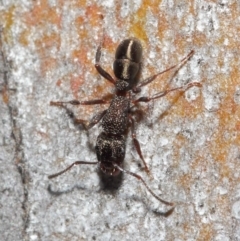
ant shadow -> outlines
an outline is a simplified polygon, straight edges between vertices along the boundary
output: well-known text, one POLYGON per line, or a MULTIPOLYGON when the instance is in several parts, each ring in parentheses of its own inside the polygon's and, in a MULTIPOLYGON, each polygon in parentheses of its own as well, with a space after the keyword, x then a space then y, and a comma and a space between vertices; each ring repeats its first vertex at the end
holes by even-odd
MULTIPOLYGON (((115 197, 116 196, 119 189, 122 184, 123 178, 123 173, 116 178, 111 176, 106 176, 104 177, 100 171, 98 171, 99 175, 99 184, 100 188, 98 189, 93 190, 88 188, 81 185, 74 185, 73 187, 63 190, 55 190, 53 189, 51 184, 48 185, 47 190, 48 191, 50 195, 57 197, 74 192, 75 190, 79 190, 90 193, 91 195, 94 191, 96 193, 100 193, 109 194, 115 197)), ((175 207, 172 208, 167 211, 160 211, 156 209, 151 208, 146 201, 145 201, 141 198, 135 195, 127 195, 123 197, 121 197, 125 200, 132 200, 136 202, 141 203, 146 211, 144 216, 146 216, 146 214, 150 212, 154 215, 158 217, 166 217, 170 216, 173 212, 175 207)))
POLYGON ((50 194, 54 196, 60 196, 69 193, 73 192, 75 189, 80 190, 88 191, 90 192, 94 191, 99 193, 102 192, 113 195, 116 195, 117 192, 121 186, 123 181, 123 175, 122 171, 118 176, 109 176, 105 175, 98 169, 97 171, 99 179, 99 189, 91 190, 89 188, 82 185, 78 185, 78 184, 64 190, 55 190, 53 189, 51 184, 48 185, 47 189, 50 194))

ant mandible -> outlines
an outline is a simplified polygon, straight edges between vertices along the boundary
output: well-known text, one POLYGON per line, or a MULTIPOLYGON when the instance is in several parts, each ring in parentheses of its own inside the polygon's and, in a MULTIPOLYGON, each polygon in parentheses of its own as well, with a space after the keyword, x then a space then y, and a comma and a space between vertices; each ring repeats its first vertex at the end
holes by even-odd
MULTIPOLYGON (((50 179, 58 176, 66 172, 76 165, 83 164, 88 164, 95 165, 97 164, 103 174, 109 176, 117 176, 122 172, 130 175, 141 181, 154 198, 167 205, 173 206, 174 204, 171 202, 166 201, 157 196, 150 188, 141 176, 123 168, 123 163, 125 155, 127 131, 130 126, 131 134, 135 148, 144 165, 146 172, 149 173, 149 170, 143 156, 139 142, 136 137, 132 107, 140 102, 148 102, 162 97, 173 91, 185 91, 194 86, 200 87, 202 85, 196 81, 183 86, 170 89, 160 92, 151 97, 141 97, 137 99, 132 99, 132 93, 139 93, 142 87, 152 82, 160 75, 168 71, 177 67, 181 68, 192 56, 194 52, 193 50, 177 64, 144 80, 138 84, 140 72, 141 72, 142 46, 139 40, 135 38, 130 38, 122 41, 117 48, 113 66, 114 78, 102 68, 100 63, 102 43, 98 47, 95 58, 95 67, 99 74, 115 86, 115 93, 108 108, 94 116, 86 125, 86 120, 78 119, 73 116, 75 124, 81 124, 87 129, 89 129, 101 121, 102 131, 97 138, 95 149, 97 157, 97 162, 76 161, 64 170, 49 176, 50 179)), ((51 101, 50 105, 65 108, 65 104, 78 105, 86 105, 105 104, 110 103, 103 99, 94 99, 96 100, 78 101, 80 100, 62 101, 51 101)))

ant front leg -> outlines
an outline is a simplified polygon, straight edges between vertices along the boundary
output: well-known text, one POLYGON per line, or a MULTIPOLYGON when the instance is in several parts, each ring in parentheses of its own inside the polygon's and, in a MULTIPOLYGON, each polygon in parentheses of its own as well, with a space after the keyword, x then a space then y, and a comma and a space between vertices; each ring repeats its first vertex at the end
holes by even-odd
POLYGON ((101 44, 98 46, 95 58, 95 67, 99 74, 110 82, 115 85, 116 82, 111 75, 102 68, 100 62, 101 55, 102 41, 101 44))
POLYGON ((133 142, 138 154, 142 161, 144 165, 145 169, 145 171, 149 174, 150 172, 146 163, 142 154, 141 148, 139 142, 136 137, 136 134, 134 126, 134 120, 132 116, 130 114, 129 117, 131 125, 131 130, 133 142))
MULTIPOLYGON (((144 184, 144 185, 151 194, 154 197, 158 200, 166 205, 173 206, 174 206, 174 203, 166 201, 157 196, 150 188, 141 176, 137 174, 130 171, 124 169, 117 164, 115 163, 113 163, 113 166, 122 172, 130 175, 136 178, 144 184)), ((173 208, 175 207, 171 208, 171 210, 175 209, 173 208)))
POLYGON ((84 164, 89 164, 94 165, 99 163, 97 162, 91 162, 81 161, 77 161, 73 163, 65 169, 59 172, 48 176, 49 180, 50 179, 54 178, 68 171, 73 167, 77 165, 84 164))

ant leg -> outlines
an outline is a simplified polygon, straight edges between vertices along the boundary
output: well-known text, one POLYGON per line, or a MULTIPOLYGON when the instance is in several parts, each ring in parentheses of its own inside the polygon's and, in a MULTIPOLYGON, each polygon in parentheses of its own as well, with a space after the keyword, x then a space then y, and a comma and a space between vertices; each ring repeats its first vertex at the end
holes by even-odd
POLYGON ((101 66, 100 62, 101 54, 102 43, 98 46, 95 58, 95 67, 99 74, 110 82, 115 85, 116 82, 111 75, 104 70, 101 66))
POLYGON ((190 88, 194 86, 199 87, 203 86, 200 84, 202 83, 197 82, 193 82, 191 83, 190 83, 186 85, 179 87, 174 88, 165 90, 165 91, 160 92, 151 97, 141 97, 136 100, 133 100, 134 105, 135 104, 139 102, 148 102, 152 100, 160 98, 166 95, 171 92, 179 90, 177 91, 185 91, 190 88))
POLYGON ((67 101, 51 101, 50 104, 52 106, 57 106, 65 109, 68 115, 73 119, 75 124, 82 124, 86 130, 91 128, 100 121, 103 116, 106 112, 107 111, 104 111, 94 116, 90 122, 87 121, 82 119, 78 119, 74 116, 73 112, 66 107, 65 108, 65 104, 78 105, 90 105, 101 104, 105 104, 109 103, 109 102, 103 99, 94 99, 96 100, 82 101, 75 100, 67 101))
POLYGON ((96 100, 80 101, 76 100, 66 101, 50 101, 50 105, 53 106, 58 106, 62 107, 64 103, 65 104, 78 105, 90 105, 101 104, 105 104, 109 103, 109 102, 103 99, 94 99, 96 100))
POLYGON ((150 83, 155 80, 155 78, 162 74, 171 70, 172 69, 177 68, 175 67, 179 66, 177 70, 176 69, 176 73, 189 59, 193 56, 194 52, 194 50, 192 50, 188 55, 181 60, 180 61, 179 63, 168 68, 163 71, 160 72, 152 76, 151 76, 140 83, 136 88, 138 90, 142 87, 150 83))
POLYGON ((56 177, 66 172, 72 168, 74 166, 81 164, 98 164, 98 162, 89 162, 81 161, 77 161, 73 163, 65 169, 64 170, 59 172, 55 174, 49 175, 48 178, 51 179, 56 177))
POLYGON ((74 124, 78 125, 79 124, 83 125, 84 129, 87 130, 91 129, 94 126, 98 123, 99 123, 99 122, 105 114, 106 114, 107 110, 105 110, 101 112, 100 112, 94 116, 92 118, 90 121, 88 121, 81 119, 75 117, 74 113, 70 110, 66 108, 67 113, 73 120, 74 124))
POLYGON ((98 123, 99 123, 99 122, 106 113, 108 111, 106 110, 103 111, 95 115, 90 121, 87 126, 87 129, 90 129, 91 128, 98 123))
POLYGON ((130 117, 131 126, 131 130, 133 142, 138 154, 142 161, 145 167, 145 171, 149 174, 150 172, 146 163, 142 154, 141 148, 139 142, 136 137, 136 134, 134 126, 134 120, 132 116, 130 114, 129 119, 130 117))
POLYGON ((88 130, 98 123, 106 113, 107 110, 100 112, 94 116, 93 117, 90 121, 87 121, 82 119, 76 118, 72 110, 68 109, 67 107, 62 104, 66 102, 53 102, 59 104, 55 105, 65 109, 68 115, 73 121, 75 125, 81 124, 84 128, 86 130, 88 130))
POLYGON ((139 175, 130 171, 126 170, 122 168, 118 165, 115 163, 113 163, 113 166, 124 173, 126 173, 136 178, 142 182, 147 189, 152 195, 153 196, 158 200, 163 203, 170 206, 174 206, 174 203, 166 201, 157 196, 150 188, 146 183, 143 178, 139 175))

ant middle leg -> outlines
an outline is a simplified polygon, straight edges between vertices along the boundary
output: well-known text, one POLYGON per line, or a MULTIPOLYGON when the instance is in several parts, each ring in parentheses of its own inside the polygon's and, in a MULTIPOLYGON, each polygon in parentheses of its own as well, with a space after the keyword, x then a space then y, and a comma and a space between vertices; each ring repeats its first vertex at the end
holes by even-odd
POLYGON ((101 104, 105 104, 109 103, 109 102, 103 99, 94 99, 96 100, 81 101, 77 100, 65 101, 50 101, 50 105, 53 106, 58 106, 62 107, 64 104, 79 105, 90 105, 101 104))
POLYGON ((149 174, 150 172, 148 167, 146 163, 142 154, 141 148, 139 142, 136 137, 136 134, 134 126, 134 120, 132 116, 130 115, 129 114, 129 118, 131 125, 131 129, 132 137, 135 148, 136 149, 138 154, 142 161, 143 162, 145 171, 149 174))
POLYGON ((139 102, 148 102, 152 100, 160 98, 166 95, 171 92, 176 91, 185 91, 190 88, 194 86, 199 87, 203 86, 200 84, 202 83, 197 82, 194 82, 190 83, 186 85, 179 87, 174 88, 165 90, 165 91, 160 92, 156 94, 151 97, 141 97, 135 100, 133 100, 134 105, 135 104, 139 102))
POLYGON ((89 121, 83 119, 77 118, 76 117, 72 110, 71 110, 65 106, 66 103, 70 103, 70 104, 74 101, 62 102, 52 102, 51 100, 50 105, 57 106, 63 108, 64 108, 67 113, 68 116, 72 119, 74 124, 77 125, 81 124, 84 128, 86 130, 88 130, 98 123, 99 123, 102 118, 106 113, 107 110, 100 112, 93 116, 91 120, 89 121))

